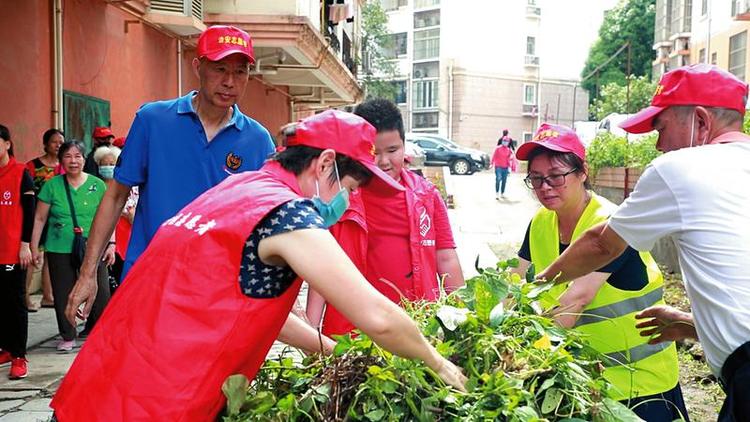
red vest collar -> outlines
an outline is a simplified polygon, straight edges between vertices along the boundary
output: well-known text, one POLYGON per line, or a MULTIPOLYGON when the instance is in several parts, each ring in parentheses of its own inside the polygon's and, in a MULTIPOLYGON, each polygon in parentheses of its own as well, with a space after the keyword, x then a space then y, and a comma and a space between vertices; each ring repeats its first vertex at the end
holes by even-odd
POLYGON ((269 160, 261 167, 260 171, 270 174, 275 179, 283 183, 299 196, 303 196, 296 175, 285 169, 275 160, 269 160))

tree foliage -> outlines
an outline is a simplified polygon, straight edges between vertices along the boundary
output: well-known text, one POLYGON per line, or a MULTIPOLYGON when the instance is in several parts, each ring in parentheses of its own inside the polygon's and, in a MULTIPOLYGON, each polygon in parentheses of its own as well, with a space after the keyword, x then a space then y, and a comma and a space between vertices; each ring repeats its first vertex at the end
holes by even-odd
POLYGON ((387 98, 394 101, 397 93, 396 87, 387 80, 396 75, 396 64, 384 53, 392 48, 393 41, 387 27, 388 17, 381 7, 380 2, 376 0, 367 0, 362 9, 362 47, 364 60, 362 68, 362 75, 361 82, 365 89, 367 98, 387 98))
POLYGON ((630 76, 630 82, 629 105, 628 100, 627 86, 614 82, 608 84, 601 88, 600 96, 594 100, 590 112, 596 120, 600 120, 612 113, 630 113, 635 112, 649 105, 657 84, 651 82, 647 76, 630 76))
MULTIPOLYGON (((594 43, 591 48, 582 73, 583 78, 598 66, 605 62, 621 47, 627 42, 631 42, 631 75, 651 77, 651 65, 654 54, 652 48, 654 41, 655 11, 655 0, 620 0, 619 4, 605 14, 604 20, 599 30, 598 38, 594 43)), ((615 58, 601 69, 597 76, 593 76, 582 83, 583 88, 587 90, 592 101, 598 96, 597 85, 601 87, 614 83, 624 86, 627 69, 628 50, 624 50, 615 58)))

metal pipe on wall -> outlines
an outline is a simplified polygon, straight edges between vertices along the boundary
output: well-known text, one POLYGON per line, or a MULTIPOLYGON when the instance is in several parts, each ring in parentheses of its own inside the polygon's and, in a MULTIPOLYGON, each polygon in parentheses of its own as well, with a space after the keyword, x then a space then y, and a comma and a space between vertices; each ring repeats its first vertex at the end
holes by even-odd
POLYGON ((53 93, 52 118, 54 127, 62 130, 64 125, 63 85, 63 37, 62 0, 53 0, 51 3, 52 7, 53 33, 53 93))
POLYGON ((177 97, 182 96, 182 63, 183 59, 182 44, 181 39, 178 38, 177 41, 177 97))

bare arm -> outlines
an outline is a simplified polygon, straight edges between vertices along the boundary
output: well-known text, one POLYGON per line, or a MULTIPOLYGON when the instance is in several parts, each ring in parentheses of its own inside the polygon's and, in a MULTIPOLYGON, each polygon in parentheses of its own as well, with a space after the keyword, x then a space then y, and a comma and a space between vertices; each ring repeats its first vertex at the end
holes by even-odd
POLYGON ((82 314, 84 318, 88 316, 97 293, 96 273, 99 262, 107 246, 107 242, 112 238, 117 221, 128 197, 131 188, 114 180, 110 180, 106 191, 98 208, 90 230, 84 259, 79 276, 69 296, 65 314, 67 319, 74 325, 78 308, 81 304, 85 304, 82 314))
POLYGON ((602 223, 588 230, 577 240, 556 260, 537 277, 552 280, 558 283, 573 280, 581 277, 607 265, 625 251, 627 244, 621 237, 604 223, 602 223))
POLYGON ((323 309, 325 304, 325 299, 313 289, 309 289, 307 298, 306 311, 307 318, 313 327, 320 329, 322 326, 323 313, 323 309))
POLYGON ((463 388, 465 378, 453 364, 443 358, 427 341, 420 333, 414 323, 403 310, 383 296, 367 282, 336 242, 329 232, 321 229, 304 229, 277 235, 264 239, 259 243, 259 256, 265 263, 276 265, 286 263, 328 302, 332 304, 355 325, 382 347, 402 357, 421 359, 448 383, 458 388, 463 388))
POLYGON ((308 353, 312 353, 321 352, 327 354, 332 352, 336 342, 325 336, 321 335, 319 336, 318 332, 300 318, 293 313, 290 313, 277 339, 291 346, 299 348, 308 353))
POLYGON ((30 247, 32 254, 32 258, 34 265, 38 267, 41 262, 41 254, 39 251, 39 244, 42 232, 48 218, 49 214, 50 205, 42 201, 38 201, 35 212, 34 223, 30 245, 30 247))
POLYGON ((553 312, 555 320, 560 326, 567 328, 572 328, 581 315, 581 312, 593 299, 610 274, 598 272, 594 272, 574 280, 559 299, 560 305, 553 312))
POLYGON ((437 272, 439 276, 444 276, 444 288, 447 293, 449 293, 463 286, 464 282, 463 274, 456 250, 452 248, 442 249, 437 250, 437 272))

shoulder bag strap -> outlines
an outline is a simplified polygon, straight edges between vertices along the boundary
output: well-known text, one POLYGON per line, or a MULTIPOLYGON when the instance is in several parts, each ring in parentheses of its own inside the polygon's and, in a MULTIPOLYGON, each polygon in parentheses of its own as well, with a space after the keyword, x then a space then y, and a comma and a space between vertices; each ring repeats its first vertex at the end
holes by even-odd
POLYGON ((73 203, 70 191, 70 187, 66 175, 63 175, 64 184, 67 198, 69 206, 74 227, 74 230, 79 228, 73 203))

